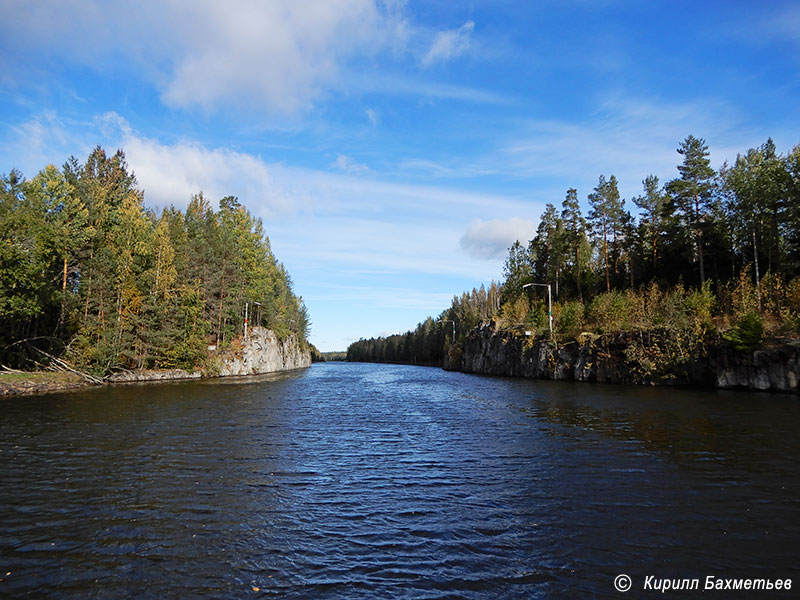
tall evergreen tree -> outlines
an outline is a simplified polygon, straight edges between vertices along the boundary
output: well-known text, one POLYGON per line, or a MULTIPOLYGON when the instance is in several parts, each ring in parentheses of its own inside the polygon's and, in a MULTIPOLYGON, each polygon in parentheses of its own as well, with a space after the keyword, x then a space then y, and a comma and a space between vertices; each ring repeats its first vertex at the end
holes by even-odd
POLYGON ((538 280, 549 283, 553 286, 554 293, 558 296, 560 276, 565 264, 565 237, 563 221, 553 205, 548 203, 540 219, 536 235, 529 245, 529 253, 532 260, 533 276, 538 280))
POLYGON ((742 155, 738 155, 732 168, 724 167, 720 174, 723 192, 727 192, 729 213, 738 215, 739 219, 733 219, 733 232, 739 249, 749 248, 758 293, 761 298, 760 281, 763 267, 771 272, 783 262, 784 247, 778 230, 785 210, 785 199, 789 178, 782 161, 777 155, 774 144, 770 138, 765 144, 742 155))
POLYGON ((564 224, 565 244, 569 247, 573 260, 572 268, 577 297, 583 299, 581 282, 583 273, 590 258, 590 250, 587 235, 587 223, 582 215, 576 188, 571 188, 567 190, 565 199, 562 204, 561 218, 564 224))
POLYGON ((644 195, 635 197, 631 200, 642 210, 639 222, 639 237, 642 242, 642 249, 646 258, 642 262, 648 266, 654 274, 657 267, 659 255, 659 244, 662 228, 663 212, 666 198, 659 185, 659 180, 657 176, 650 174, 643 181, 644 195))
POLYGON ((715 171, 710 165, 708 145, 703 140, 690 135, 679 145, 677 152, 683 156, 683 163, 677 167, 681 178, 671 180, 667 185, 672 209, 683 221, 683 225, 693 233, 701 285, 705 283, 705 271, 703 241, 703 225, 705 216, 708 212, 714 186, 715 171))
POLYGON ((505 278, 505 282, 502 288, 502 298, 501 302, 504 303, 511 299, 517 298, 522 292, 522 286, 531 281, 532 275, 532 271, 529 250, 517 240, 509 249, 507 257, 505 261, 503 270, 505 278))
POLYGON ((622 206, 616 178, 613 174, 607 181, 604 175, 600 175, 598 184, 588 197, 591 207, 588 217, 596 238, 601 248, 605 274, 606 290, 610 292, 611 288, 609 250, 608 239, 610 235, 616 244, 617 233, 621 227, 622 219, 622 206))
POLYGON ((790 273, 795 276, 800 275, 800 143, 788 153, 784 160, 784 165, 786 181, 786 197, 784 219, 782 226, 782 231, 786 246, 787 266, 790 273))

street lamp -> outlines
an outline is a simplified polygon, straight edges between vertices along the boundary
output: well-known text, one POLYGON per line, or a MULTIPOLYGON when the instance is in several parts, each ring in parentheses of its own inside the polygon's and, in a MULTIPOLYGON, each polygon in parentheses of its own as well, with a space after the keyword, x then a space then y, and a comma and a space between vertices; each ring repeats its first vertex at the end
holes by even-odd
POLYGON ((537 283, 529 283, 523 285, 522 288, 523 289, 534 286, 538 286, 547 287, 548 293, 548 304, 549 324, 549 328, 552 339, 553 333, 553 326, 552 307, 551 288, 551 284, 537 283))
POLYGON ((456 335, 455 326, 455 322, 452 320, 440 320, 441 323, 448 322, 449 322, 452 324, 453 330, 453 343, 455 343, 455 333, 456 335))

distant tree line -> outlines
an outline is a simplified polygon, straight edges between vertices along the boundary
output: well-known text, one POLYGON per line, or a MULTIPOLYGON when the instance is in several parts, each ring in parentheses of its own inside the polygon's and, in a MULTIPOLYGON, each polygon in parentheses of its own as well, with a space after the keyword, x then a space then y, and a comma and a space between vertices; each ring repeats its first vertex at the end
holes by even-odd
POLYGON ((202 193, 192 197, 184 213, 171 205, 158 215, 144 205, 144 195, 120 150, 111 156, 98 146, 82 165, 72 156, 60 170, 51 164, 27 181, 16 169, 0 178, 0 365, 26 367, 47 362, 47 355, 60 356, 99 374, 121 369, 199 367, 205 364, 209 346, 226 347, 243 329, 245 303, 249 305, 250 323, 270 326, 281 338, 294 334, 305 340, 310 325, 304 302, 293 293, 291 278, 272 253, 260 219, 254 218, 234 196, 224 197, 215 211, 202 193))
POLYGON ((441 364, 446 353, 459 346, 467 333, 481 322, 491 318, 500 309, 500 286, 492 281, 488 289, 484 286, 453 298, 451 306, 440 314, 435 320, 429 317, 412 331, 402 334, 356 341, 349 346, 347 352, 347 360, 361 362, 390 362, 435 365, 441 364))
MULTIPOLYGON (((617 177, 601 175, 595 188, 586 196, 587 213, 582 212, 577 189, 568 188, 560 207, 547 203, 532 241, 513 244, 507 255, 497 303, 488 303, 492 314, 479 311, 481 319, 491 318, 501 327, 521 326, 538 334, 549 334, 545 288, 524 286, 530 283, 551 285, 556 336, 574 336, 583 331, 602 332, 667 327, 686 334, 699 344, 708 332, 731 330, 730 339, 742 334, 738 327, 758 330, 763 321, 772 332, 795 336, 800 330, 800 145, 780 155, 771 139, 715 170, 711 165, 706 141, 690 135, 679 144, 678 176, 662 185, 655 175, 644 177, 642 193, 629 201, 639 212, 632 215, 620 195, 617 177)), ((454 349, 448 346, 444 320, 459 314, 457 308, 471 296, 466 295, 435 321, 430 319, 408 334, 355 342, 347 353, 351 360, 399 360, 403 362, 421 362, 420 357, 438 360, 447 352, 458 352, 458 341, 476 321, 474 317, 456 318, 459 328, 454 349), (438 339, 425 333, 438 330, 438 339)))

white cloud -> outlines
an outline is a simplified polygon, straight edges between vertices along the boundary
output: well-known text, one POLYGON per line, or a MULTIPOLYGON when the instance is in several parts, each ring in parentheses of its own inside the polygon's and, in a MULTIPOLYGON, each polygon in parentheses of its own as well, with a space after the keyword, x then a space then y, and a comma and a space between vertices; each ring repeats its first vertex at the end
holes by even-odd
POLYGON ((199 144, 191 142, 182 142, 172 145, 164 145, 148 138, 128 137, 123 143, 129 163, 134 170, 140 185, 145 191, 148 205, 163 206, 174 203, 182 206, 191 195, 202 191, 211 198, 217 200, 227 195, 235 195, 252 206, 260 214, 266 216, 296 211, 300 198, 291 198, 274 179, 270 167, 257 157, 225 149, 208 149, 199 144))
POLYGON ((369 168, 365 165, 357 162, 352 158, 342 154, 338 154, 336 159, 332 164, 332 166, 346 173, 356 174, 369 172, 369 168))
POLYGON ((371 108, 367 108, 365 112, 369 120, 373 126, 377 126, 380 122, 380 115, 375 109, 371 108))
POLYGON ((65 158, 75 151, 70 138, 69 127, 55 111, 46 111, 42 114, 11 128, 15 137, 20 143, 14 144, 4 144, 8 149, 15 162, 7 166, 22 169, 24 174, 32 176, 33 172, 26 172, 27 168, 41 169, 47 164, 61 165, 65 158))
POLYGON ((536 222, 516 217, 505 220, 497 219, 485 221, 477 219, 470 224, 469 228, 460 239, 460 246, 472 257, 481 259, 492 260, 503 257, 514 242, 518 240, 524 244, 534 236, 536 226, 536 222))
POLYGON ((612 96, 602 103, 590 118, 580 122, 569 122, 562 120, 530 120, 521 122, 496 152, 485 157, 482 164, 486 172, 512 174, 534 181, 540 192, 557 182, 562 189, 555 189, 558 195, 547 197, 546 201, 559 205, 567 188, 576 187, 582 200, 596 184, 600 174, 617 176, 623 198, 628 198, 642 193, 641 182, 648 174, 656 174, 664 182, 677 175, 676 166, 683 160, 676 150, 680 142, 689 134, 704 138, 709 145, 713 167, 717 168, 726 160, 730 160, 745 148, 763 143, 760 134, 742 125, 741 118, 734 108, 724 102, 704 100, 682 103, 668 103, 658 100, 612 96))
POLYGON ((183 53, 175 59, 171 79, 164 92, 164 99, 171 105, 212 107, 221 101, 254 106, 265 102, 278 111, 289 113, 306 108, 329 89, 337 86, 342 65, 354 54, 376 52, 382 44, 381 36, 386 33, 381 14, 372 0, 307 0, 303 1, 271 2, 251 1, 233 7, 229 2, 191 4, 196 8, 192 27, 183 29, 183 53))
POLYGON ((173 143, 165 143, 143 136, 131 127, 127 120, 115 112, 109 112, 68 131, 57 115, 48 113, 43 117, 36 118, 18 127, 16 146, 26 148, 31 133, 48 141, 36 153, 38 166, 50 161, 60 165, 66 156, 77 151, 79 160, 83 160, 98 142, 109 151, 119 148, 124 150, 129 167, 135 174, 139 185, 145 191, 145 203, 150 207, 185 206, 193 194, 203 192, 212 202, 228 195, 238 196, 252 211, 261 216, 269 216, 293 214, 314 203, 299 190, 287 188, 281 176, 281 166, 267 163, 257 156, 224 148, 209 148, 197 142, 184 140, 173 143), (38 160, 38 154, 48 159, 38 160), (61 147, 69 147, 66 153, 61 147))
MULTIPOLYGON (((211 111, 227 104, 290 114, 302 110, 342 85, 342 73, 353 58, 370 57, 405 45, 406 32, 402 4, 369 0, 243 0, 189 2, 153 0, 117 4, 112 11, 103 0, 30 4, 21 0, 5 0, 3 12, 15 18, 0 20, 0 34, 19 52, 50 52, 62 62, 72 60, 102 71, 134 66, 158 87, 166 104, 178 107, 198 106, 211 111), (64 23, 71 24, 65 35, 64 23)), ((0 66, 13 68, 8 64, 0 58, 0 66)))
POLYGON ((507 105, 516 102, 515 98, 506 95, 483 89, 434 81, 409 78, 395 74, 371 74, 367 77, 351 78, 355 86, 360 90, 371 93, 405 95, 419 98, 425 100, 453 100, 481 104, 507 105))
MULTIPOLYGON (((0 36, 18 59, 12 62, 0 51, 0 80, 29 79, 31 71, 48 62, 40 58, 57 59, 60 64, 76 63, 101 72, 110 72, 151 82, 167 105, 178 108, 200 108, 209 113, 229 106, 288 116, 307 110, 335 92, 396 93, 483 103, 504 103, 509 100, 487 91, 448 84, 405 79, 397 74, 356 68, 391 56, 400 63, 409 55, 421 55, 420 64, 427 67, 459 57, 470 48, 475 24, 469 20, 457 29, 438 32, 426 50, 418 50, 426 33, 406 19, 406 3, 399 0, 233 0, 224 3, 211 1, 147 0, 118 4, 112 12, 102 0, 29 4, 26 0, 4 0, 4 8, 14 19, 0 19, 0 36), (70 23, 70 34, 64 35, 63 23, 70 23)), ((376 125, 379 114, 369 108, 367 116, 376 125)))
POLYGON ((428 51, 422 59, 421 64, 426 67, 441 62, 445 62, 461 55, 469 48, 471 35, 474 30, 475 24, 473 21, 468 21, 457 29, 438 32, 433 41, 428 51))
POLYGON ((734 16, 718 28, 721 32, 730 35, 738 42, 744 41, 748 43, 762 45, 773 44, 778 40, 788 42, 793 45, 796 52, 800 45, 800 6, 796 3, 792 3, 782 6, 777 3, 763 4, 757 17, 751 14, 747 14, 745 19, 734 16))
POLYGON ((437 177, 451 177, 463 175, 463 172, 448 166, 443 165, 431 160, 420 158, 410 158, 399 161, 398 165, 402 170, 420 173, 437 177))
POLYGON ((345 301, 356 302, 367 302, 374 306, 384 308, 417 309, 433 312, 443 310, 450 302, 454 293, 446 292, 434 292, 412 288, 385 287, 377 288, 370 286, 342 285, 328 284, 324 293, 316 297, 316 301, 339 302, 345 301))

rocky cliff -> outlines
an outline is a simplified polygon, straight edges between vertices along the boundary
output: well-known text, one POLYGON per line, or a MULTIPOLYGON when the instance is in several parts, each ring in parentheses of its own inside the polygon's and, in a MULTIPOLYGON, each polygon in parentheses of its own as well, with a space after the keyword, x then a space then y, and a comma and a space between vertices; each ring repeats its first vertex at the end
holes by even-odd
POLYGON ((311 353, 309 348, 302 346, 296 337, 292 336, 283 341, 279 340, 274 332, 262 327, 252 327, 248 339, 237 352, 231 355, 222 357, 221 365, 219 371, 219 376, 237 376, 268 373, 309 367, 311 363, 311 353))
POLYGON ((658 385, 686 385, 725 389, 743 389, 786 392, 798 392, 800 379, 800 342, 790 342, 776 347, 750 352, 738 352, 721 343, 705 348, 701 355, 683 357, 668 364, 646 368, 651 356, 665 356, 666 352, 657 353, 666 343, 663 338, 628 334, 598 336, 584 333, 579 340, 556 345, 546 341, 531 342, 521 331, 496 331, 492 323, 485 323, 468 334, 461 354, 448 357, 444 368, 473 373, 561 380, 658 385), (643 359, 641 350, 648 354, 643 359))
MULTIPOLYGON (((236 350, 228 350, 218 358, 218 376, 240 376, 262 374, 303 368, 311 366, 311 353, 309 348, 302 346, 294 335, 281 342, 271 330, 261 327, 253 327, 246 341, 234 345, 236 350)), ((126 383, 194 379, 206 376, 200 371, 189 372, 178 369, 154 370, 127 371, 113 374, 105 380, 111 383, 126 383)))

